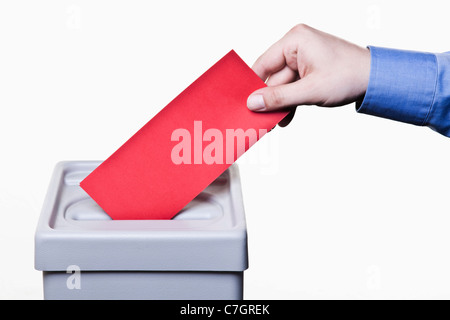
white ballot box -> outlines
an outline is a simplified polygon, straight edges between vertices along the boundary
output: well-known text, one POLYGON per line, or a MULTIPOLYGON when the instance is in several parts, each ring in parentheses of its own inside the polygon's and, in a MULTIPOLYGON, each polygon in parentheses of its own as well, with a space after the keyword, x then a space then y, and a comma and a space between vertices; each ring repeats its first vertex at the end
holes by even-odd
POLYGON ((47 194, 35 234, 35 268, 43 273, 44 299, 243 299, 243 272, 248 268, 247 234, 238 167, 234 164, 220 176, 171 220, 113 220, 80 188, 79 183, 101 163, 97 161, 74 161, 57 163, 47 194))

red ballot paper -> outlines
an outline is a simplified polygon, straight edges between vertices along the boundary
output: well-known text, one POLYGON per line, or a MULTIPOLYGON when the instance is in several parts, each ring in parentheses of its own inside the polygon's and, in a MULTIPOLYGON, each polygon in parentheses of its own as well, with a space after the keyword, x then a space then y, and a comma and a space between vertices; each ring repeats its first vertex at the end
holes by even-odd
POLYGON ((250 111, 246 105, 247 98, 254 91, 266 85, 235 52, 231 51, 202 75, 163 109, 105 161, 81 182, 81 186, 104 210, 113 219, 121 220, 156 219, 171 219, 231 165, 241 155, 267 132, 286 116, 288 112, 258 113, 250 111))

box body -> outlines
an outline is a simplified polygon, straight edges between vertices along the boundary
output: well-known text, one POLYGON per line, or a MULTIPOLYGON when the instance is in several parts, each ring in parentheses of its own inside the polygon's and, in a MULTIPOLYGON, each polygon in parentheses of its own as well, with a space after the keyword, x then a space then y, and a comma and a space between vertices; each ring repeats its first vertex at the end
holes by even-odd
POLYGON ((92 271, 80 272, 79 280, 73 280, 75 273, 57 272, 51 272, 45 271, 43 275, 44 283, 44 300, 65 300, 84 299, 95 300, 99 299, 106 300, 222 300, 241 300, 243 296, 243 272, 206 272, 156 271, 151 272, 147 271, 92 271))
POLYGON ((79 183, 102 162, 96 161, 74 161, 60 163, 56 166, 38 224, 35 237, 35 269, 43 271, 44 299, 243 299, 243 272, 248 268, 247 235, 238 168, 236 164, 228 169, 171 220, 113 220, 80 188, 79 183))

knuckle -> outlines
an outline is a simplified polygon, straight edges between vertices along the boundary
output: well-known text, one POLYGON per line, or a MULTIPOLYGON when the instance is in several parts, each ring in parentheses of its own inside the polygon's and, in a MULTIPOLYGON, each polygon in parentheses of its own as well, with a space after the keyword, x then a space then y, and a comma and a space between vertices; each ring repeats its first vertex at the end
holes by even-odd
POLYGON ((294 33, 304 33, 310 29, 311 28, 307 25, 303 23, 301 23, 296 25, 290 30, 294 33))
POLYGON ((278 88, 274 87, 276 88, 271 88, 271 90, 268 90, 267 94, 265 98, 267 107, 271 108, 275 108, 283 106, 284 98, 283 91, 278 88))

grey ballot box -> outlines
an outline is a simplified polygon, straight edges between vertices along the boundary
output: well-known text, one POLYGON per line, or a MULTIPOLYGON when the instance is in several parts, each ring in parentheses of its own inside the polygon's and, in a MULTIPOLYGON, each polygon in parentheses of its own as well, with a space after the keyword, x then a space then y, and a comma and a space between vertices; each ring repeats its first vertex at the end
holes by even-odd
POLYGON ((102 162, 96 161, 69 161, 56 164, 35 234, 35 268, 43 273, 44 299, 155 299, 159 300, 194 299, 243 299, 243 273, 248 268, 247 233, 238 167, 235 163, 230 167, 171 220, 113 220, 80 188, 79 183, 102 162))

